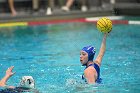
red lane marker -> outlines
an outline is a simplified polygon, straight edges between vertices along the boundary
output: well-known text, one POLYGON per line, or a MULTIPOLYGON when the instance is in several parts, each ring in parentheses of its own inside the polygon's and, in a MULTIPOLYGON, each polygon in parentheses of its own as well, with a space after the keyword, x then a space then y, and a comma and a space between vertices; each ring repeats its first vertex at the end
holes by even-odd
MULTIPOLYGON (((73 19, 59 20, 45 21, 36 21, 28 22, 28 26, 41 25, 53 24, 64 23, 77 22, 87 22, 96 24, 97 20, 89 21, 88 21, 84 18, 80 18, 82 19, 73 19)), ((112 23, 115 24, 129 24, 128 20, 112 20, 112 23)))
POLYGON ((74 19, 62 20, 58 20, 46 21, 42 21, 28 22, 29 27, 30 26, 37 25, 41 25, 54 24, 63 23, 76 22, 86 22, 85 18, 80 18, 82 19, 74 19))
POLYGON ((113 20, 112 23, 115 24, 129 24, 128 20, 113 20))

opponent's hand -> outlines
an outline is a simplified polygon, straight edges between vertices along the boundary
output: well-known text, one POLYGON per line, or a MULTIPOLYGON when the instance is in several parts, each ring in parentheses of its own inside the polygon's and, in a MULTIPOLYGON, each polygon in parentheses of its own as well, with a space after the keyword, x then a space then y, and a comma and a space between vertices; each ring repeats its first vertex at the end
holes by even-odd
POLYGON ((6 70, 6 76, 10 77, 11 76, 16 73, 14 72, 12 72, 12 71, 14 67, 15 66, 12 66, 6 70))

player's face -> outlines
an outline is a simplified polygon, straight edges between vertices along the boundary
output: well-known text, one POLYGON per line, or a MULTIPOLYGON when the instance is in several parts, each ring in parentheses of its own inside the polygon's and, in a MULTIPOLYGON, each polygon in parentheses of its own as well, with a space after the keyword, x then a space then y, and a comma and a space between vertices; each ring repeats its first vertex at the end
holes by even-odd
POLYGON ((87 53, 84 51, 80 51, 80 61, 82 65, 86 64, 88 60, 88 53, 87 53))

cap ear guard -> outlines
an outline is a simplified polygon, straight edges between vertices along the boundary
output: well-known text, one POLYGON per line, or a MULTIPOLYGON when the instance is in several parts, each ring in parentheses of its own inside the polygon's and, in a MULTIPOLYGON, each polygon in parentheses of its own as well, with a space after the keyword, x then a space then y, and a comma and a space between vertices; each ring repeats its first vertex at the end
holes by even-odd
POLYGON ((35 84, 34 80, 32 76, 23 76, 20 82, 20 87, 33 88, 35 88, 35 84))

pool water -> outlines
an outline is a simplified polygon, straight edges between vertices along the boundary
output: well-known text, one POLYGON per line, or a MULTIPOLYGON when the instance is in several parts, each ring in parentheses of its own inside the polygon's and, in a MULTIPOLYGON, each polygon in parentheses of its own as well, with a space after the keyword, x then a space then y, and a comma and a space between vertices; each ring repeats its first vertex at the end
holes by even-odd
POLYGON ((37 26, 23 27, 0 28, 0 71, 0 79, 4 76, 6 69, 11 66, 15 67, 13 72, 17 73, 8 81, 8 85, 18 86, 20 81, 21 77, 29 75, 35 79, 35 87, 42 93, 113 93, 111 92, 118 93, 139 93, 140 91, 139 86, 140 88, 140 66, 139 62, 140 58, 140 25, 114 25, 112 32, 108 35, 107 42, 106 52, 102 62, 101 71, 102 84, 88 85, 84 83, 81 79, 81 75, 83 74, 84 67, 81 66, 79 59, 80 51, 82 47, 89 45, 94 45, 96 48, 96 56, 99 51, 100 45, 102 40, 103 34, 97 31, 95 24, 89 23, 66 23, 62 24, 58 24, 37 26))

